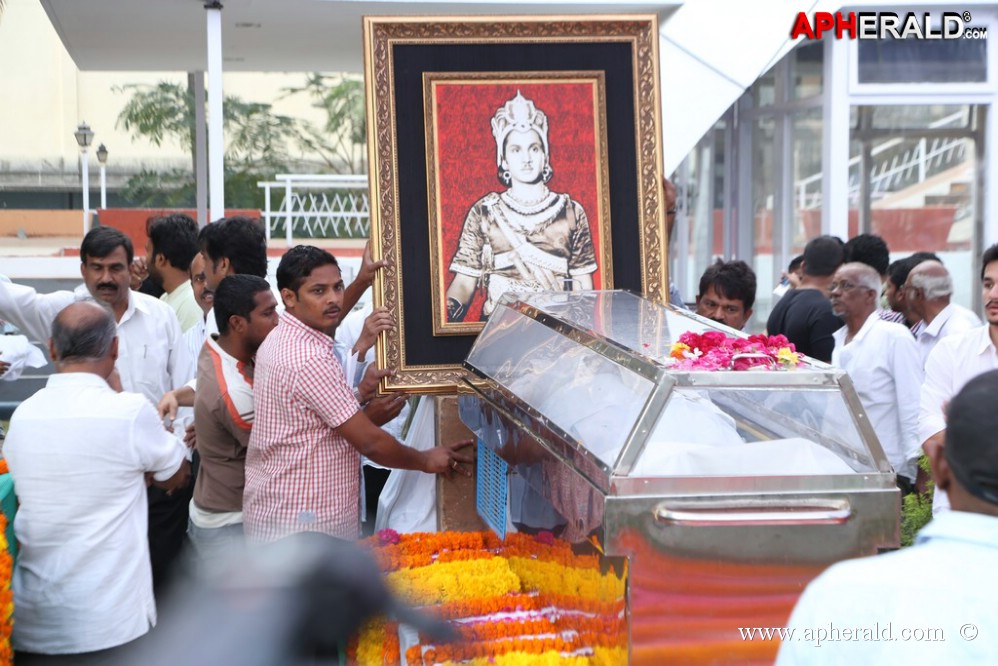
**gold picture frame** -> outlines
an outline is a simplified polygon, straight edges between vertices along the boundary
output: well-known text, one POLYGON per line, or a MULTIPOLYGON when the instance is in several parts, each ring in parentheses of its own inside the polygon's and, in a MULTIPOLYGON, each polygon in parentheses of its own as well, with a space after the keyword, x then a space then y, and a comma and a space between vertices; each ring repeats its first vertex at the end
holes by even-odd
MULTIPOLYGON (((380 337, 376 350, 379 365, 398 371, 382 385, 385 390, 418 393, 453 393, 465 372, 461 365, 482 324, 486 301, 500 291, 487 277, 499 275, 499 263, 457 270, 487 274, 474 283, 484 289, 465 303, 473 321, 450 318, 447 299, 453 275, 456 227, 469 228, 474 202, 508 194, 508 203, 520 202, 495 179, 510 182, 500 131, 489 123, 503 124, 503 105, 527 104, 529 118, 548 158, 544 178, 551 183, 547 197, 560 196, 574 230, 589 230, 596 269, 585 262, 571 271, 564 288, 626 288, 662 303, 668 300, 667 244, 662 190, 658 26, 655 15, 588 16, 440 17, 367 17, 363 20, 371 199, 371 236, 374 255, 389 262, 374 280, 374 304, 392 310, 398 326, 380 337), (464 144, 440 138, 460 137, 464 130, 475 135, 464 144), (462 170, 462 159, 480 166, 462 170), (573 93, 580 103, 563 103, 573 93)), ((515 227, 505 238, 521 239, 515 227)))

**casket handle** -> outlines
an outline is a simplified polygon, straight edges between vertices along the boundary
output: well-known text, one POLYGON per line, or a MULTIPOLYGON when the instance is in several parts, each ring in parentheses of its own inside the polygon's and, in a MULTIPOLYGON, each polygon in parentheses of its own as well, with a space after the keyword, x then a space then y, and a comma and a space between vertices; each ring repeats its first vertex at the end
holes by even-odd
POLYGON ((700 526, 795 525, 842 524, 849 520, 852 515, 851 505, 847 499, 807 499, 761 498, 726 500, 704 502, 678 501, 662 501, 653 511, 656 520, 667 525, 700 526))

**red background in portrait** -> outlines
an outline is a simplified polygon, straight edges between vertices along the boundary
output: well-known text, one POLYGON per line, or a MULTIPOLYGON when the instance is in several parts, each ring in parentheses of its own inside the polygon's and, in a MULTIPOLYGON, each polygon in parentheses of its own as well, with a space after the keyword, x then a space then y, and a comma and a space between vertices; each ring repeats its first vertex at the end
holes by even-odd
MULTIPOLYGON (((594 289, 601 289, 602 257, 599 232, 598 152, 594 101, 597 93, 597 82, 568 82, 550 81, 541 83, 469 82, 439 84, 435 86, 434 112, 434 130, 437 142, 436 167, 438 176, 440 276, 433 276, 441 281, 441 317, 445 318, 445 293, 454 275, 449 269, 467 213, 475 202, 490 192, 501 192, 507 189, 497 178, 496 145, 491 129, 491 119, 499 109, 519 91, 547 116, 550 163, 554 174, 548 186, 552 192, 566 193, 583 207, 588 218, 599 268, 593 275, 594 289)), ((470 322, 481 321, 482 295, 478 289, 464 321, 470 322)))

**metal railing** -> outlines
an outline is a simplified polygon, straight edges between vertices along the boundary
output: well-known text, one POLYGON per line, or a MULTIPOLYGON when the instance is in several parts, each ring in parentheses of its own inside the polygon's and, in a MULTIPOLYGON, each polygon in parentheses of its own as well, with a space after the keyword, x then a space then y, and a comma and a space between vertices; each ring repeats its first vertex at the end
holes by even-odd
MULTIPOLYGON (((954 166, 965 159, 966 144, 963 138, 939 137, 928 139, 923 137, 912 147, 901 151, 907 140, 903 138, 892 138, 871 148, 871 156, 874 162, 870 177, 870 192, 874 196, 887 193, 899 186, 906 187, 924 182, 927 178, 950 166, 954 166)), ((822 198, 821 185, 822 173, 818 173, 795 182, 799 209, 820 209, 822 198)), ((858 198, 862 176, 860 172, 861 157, 857 156, 849 160, 849 200, 858 198)), ((952 123, 964 120, 964 114, 961 110, 928 125, 932 129, 946 127, 952 123)))
POLYGON ((268 241, 274 236, 284 235, 289 248, 294 245, 294 238, 368 238, 370 231, 370 206, 368 192, 368 176, 362 175, 277 174, 274 181, 258 182, 257 186, 263 188, 265 201, 262 213, 268 241), (276 211, 273 206, 275 191, 282 192, 283 196, 276 211))

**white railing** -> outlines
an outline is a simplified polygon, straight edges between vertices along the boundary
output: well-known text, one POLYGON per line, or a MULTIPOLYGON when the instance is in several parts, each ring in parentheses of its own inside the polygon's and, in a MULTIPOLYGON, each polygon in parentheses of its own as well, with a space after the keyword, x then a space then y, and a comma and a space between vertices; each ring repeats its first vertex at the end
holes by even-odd
MULTIPOLYGON (((914 147, 899 153, 895 150, 905 142, 904 138, 892 138, 871 148, 871 157, 874 163, 871 173, 870 191, 872 195, 887 193, 893 185, 909 182, 913 184, 924 182, 930 175, 929 170, 934 168, 936 174, 946 166, 954 165, 964 159, 965 143, 963 138, 934 138, 930 140, 923 137, 914 147), (878 161, 878 155, 888 154, 878 161)), ((820 172, 796 182, 798 209, 820 209, 822 197, 821 187, 822 173, 820 172)), ((848 161, 850 201, 858 197, 861 176, 859 172, 861 157, 857 156, 848 161)), ((960 111, 929 124, 930 128, 946 127, 954 122, 964 120, 964 113, 960 111)))
POLYGON ((274 181, 258 182, 257 186, 263 188, 265 201, 262 213, 268 241, 282 231, 289 248, 294 245, 294 238, 367 238, 370 231, 368 185, 368 177, 363 175, 278 174, 274 181), (272 208, 274 190, 283 191, 284 197, 277 209, 272 208))

